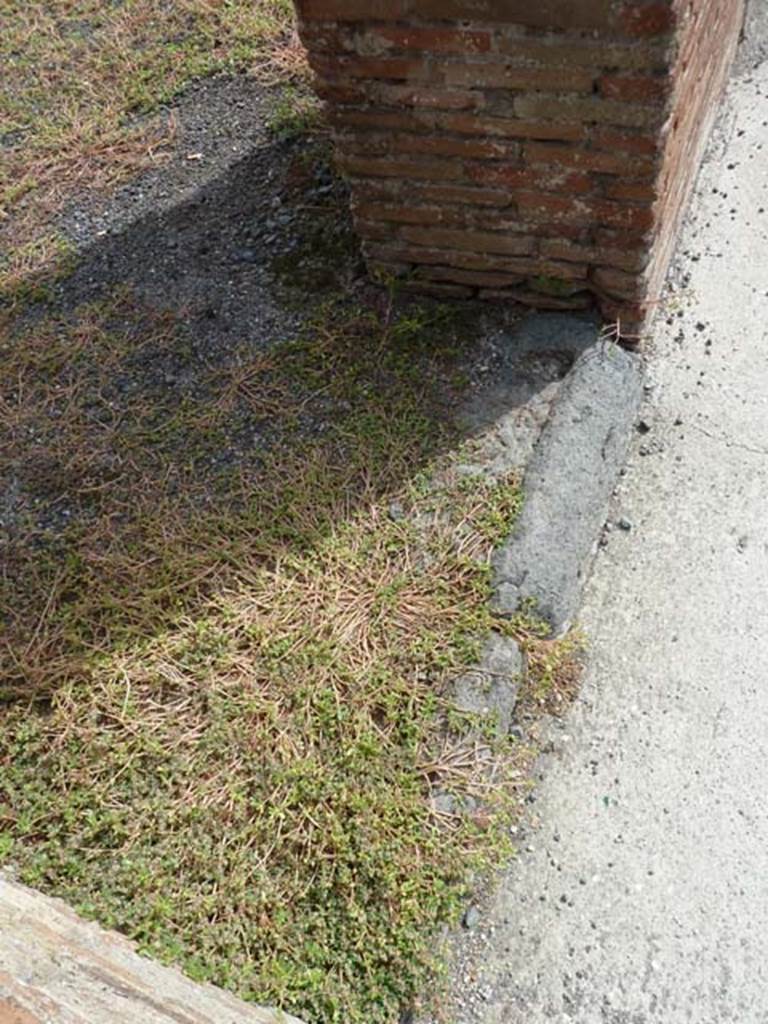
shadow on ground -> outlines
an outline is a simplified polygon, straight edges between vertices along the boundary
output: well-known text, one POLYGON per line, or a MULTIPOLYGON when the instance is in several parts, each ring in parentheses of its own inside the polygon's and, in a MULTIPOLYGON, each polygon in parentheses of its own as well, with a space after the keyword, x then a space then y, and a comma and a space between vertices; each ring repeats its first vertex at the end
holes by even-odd
POLYGON ((5 479, 0 493, 3 539, 4 691, 11 694, 44 693, 58 683, 86 676, 95 658, 155 633, 208 600, 225 582, 294 551, 306 551, 363 503, 399 493, 436 455, 499 412, 499 402, 522 403, 564 371, 561 359, 540 357, 511 369, 503 331, 513 317, 404 300, 366 282, 347 213, 345 184, 332 173, 325 139, 304 139, 256 149, 181 205, 145 217, 83 250, 71 274, 5 332, 2 398, 5 479), (469 402, 474 410, 458 428, 455 413, 469 402))
POLYGON ((412 1001, 433 958, 435 929, 456 914, 466 880, 507 853, 511 817, 526 783, 517 747, 502 764, 473 734, 443 730, 444 682, 477 659, 479 640, 499 627, 488 604, 489 552, 509 530, 521 502, 517 477, 569 358, 545 348, 515 352, 513 312, 414 301, 366 281, 349 227, 344 185, 331 172, 324 142, 303 140, 260 147, 184 200, 98 237, 45 299, 5 319, 2 347, 3 478, 0 484, 2 667, 4 703, 0 733, 0 860, 13 862, 22 879, 137 940, 143 950, 247 997, 326 1022, 387 1022, 412 1001), (436 821, 432 792, 448 792, 465 812, 436 821), (492 458, 474 456, 486 441, 503 454, 495 477, 492 458))

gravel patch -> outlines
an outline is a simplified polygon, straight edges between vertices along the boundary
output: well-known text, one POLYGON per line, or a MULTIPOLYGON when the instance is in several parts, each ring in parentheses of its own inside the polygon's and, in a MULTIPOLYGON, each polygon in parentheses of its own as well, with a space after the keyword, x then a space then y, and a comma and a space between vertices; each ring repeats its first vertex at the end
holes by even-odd
MULTIPOLYGON (((346 185, 333 171, 328 142, 321 134, 276 142, 266 127, 275 94, 245 78, 217 78, 188 93, 173 110, 178 124, 178 148, 168 164, 143 175, 107 199, 94 199, 65 211, 58 227, 76 247, 75 270, 54 288, 53 307, 65 317, 86 302, 98 302, 124 287, 144 306, 169 311, 190 345, 191 356, 143 354, 132 364, 134 380, 110 380, 107 390, 117 405, 137 388, 162 395, 163 409, 198 389, 198 372, 245 356, 243 346, 258 353, 295 336, 312 313, 329 298, 343 293, 352 303, 398 317, 414 300, 390 295, 367 282, 349 220, 346 185)), ((456 319, 464 317, 475 340, 461 366, 463 400, 453 411, 467 445, 462 473, 496 479, 524 471, 539 443, 572 366, 584 365, 584 346, 595 337, 596 326, 590 318, 554 315, 526 318, 527 331, 519 331, 517 309, 456 305, 456 319)), ((464 680, 459 683, 467 710, 494 713, 503 733, 512 730, 522 658, 516 647, 495 636, 479 669, 480 689, 464 680)), ((257 421, 266 438, 227 425, 219 455, 243 466, 268 445, 270 424, 264 416, 257 421)), ((465 913, 464 930, 475 944, 485 941, 483 902, 479 899, 465 913)), ((19 485, 13 478, 4 488, 0 482, 0 513, 12 519, 19 502, 19 485)), ((300 428, 321 430, 322 412, 308 400, 300 428)), ((474 809, 449 805, 452 794, 435 793, 441 814, 466 813, 474 809)), ((393 500, 388 513, 394 522, 404 517, 403 507, 393 500)), ((532 515, 549 515, 546 506, 531 504, 532 515)), ((51 312, 49 307, 31 311, 32 317, 51 312)))
POLYGON ((178 127, 177 149, 170 162, 137 178, 108 198, 91 199, 64 212, 58 227, 77 250, 75 270, 57 289, 56 303, 69 306, 99 298, 117 285, 129 287, 137 298, 151 305, 171 308, 191 330, 198 344, 221 346, 231 340, 247 338, 255 349, 294 333, 305 311, 331 291, 347 290, 361 277, 362 268, 350 227, 345 184, 332 173, 328 141, 321 135, 280 142, 272 138, 266 124, 279 94, 244 77, 214 79, 189 92, 172 112, 178 127))

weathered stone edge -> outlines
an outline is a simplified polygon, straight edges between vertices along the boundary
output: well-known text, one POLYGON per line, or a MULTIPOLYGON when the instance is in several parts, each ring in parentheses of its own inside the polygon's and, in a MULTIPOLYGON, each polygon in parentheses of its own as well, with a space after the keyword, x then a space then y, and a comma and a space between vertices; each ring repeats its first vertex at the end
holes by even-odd
POLYGON ((494 555, 493 608, 502 615, 513 615, 524 601, 533 600, 537 614, 549 623, 556 636, 566 631, 573 622, 579 606, 581 594, 620 471, 625 462, 631 434, 642 399, 643 365, 640 357, 602 340, 595 330, 593 344, 580 355, 568 373, 524 475, 524 506, 513 533, 494 555))
POLYGON ((244 1003, 230 993, 210 985, 197 983, 175 969, 138 954, 129 939, 81 918, 61 900, 45 896, 0 874, 0 1019, 24 1022, 87 1019, 93 1024, 107 1024, 111 1021, 141 1020, 147 1024, 209 1024, 216 1020, 233 1024, 302 1024, 301 1020, 277 1010, 244 1003))
MULTIPOLYGON (((495 576, 492 603, 502 614, 512 615, 527 596, 535 599, 537 610, 558 632, 567 628, 578 606, 581 590, 619 471, 625 458, 628 440, 642 395, 642 364, 639 358, 601 339, 599 320, 591 315, 531 313, 525 316, 508 337, 509 354, 537 357, 554 353, 572 361, 529 462, 524 479, 525 509, 513 533, 494 553, 495 576)), ((481 715, 497 715, 496 731, 499 736, 509 733, 520 686, 526 675, 525 659, 512 638, 493 631, 485 642, 479 663, 453 681, 451 689, 455 708, 481 715)))

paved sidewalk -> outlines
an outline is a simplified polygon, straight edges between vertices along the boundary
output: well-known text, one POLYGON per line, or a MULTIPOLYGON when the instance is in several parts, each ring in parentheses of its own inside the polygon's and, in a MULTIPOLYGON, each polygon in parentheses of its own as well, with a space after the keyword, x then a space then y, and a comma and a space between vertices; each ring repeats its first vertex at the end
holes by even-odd
POLYGON ((768 62, 748 72, 749 54, 742 54, 683 235, 675 277, 686 299, 657 328, 650 356, 651 391, 643 415, 652 430, 637 437, 613 516, 631 521, 631 531, 613 530, 598 558, 581 617, 593 645, 582 699, 555 736, 555 752, 547 757, 533 810, 540 824, 511 872, 486 923, 494 932, 465 975, 476 973, 451 1024, 545 1024, 763 1024, 768 1021, 768 62))

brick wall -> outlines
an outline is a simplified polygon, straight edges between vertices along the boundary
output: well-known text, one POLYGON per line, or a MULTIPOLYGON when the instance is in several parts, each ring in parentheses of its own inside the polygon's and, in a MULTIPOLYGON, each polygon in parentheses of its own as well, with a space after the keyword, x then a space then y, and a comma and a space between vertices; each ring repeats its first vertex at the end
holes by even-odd
POLYGON ((301 33, 333 126, 340 166, 351 181, 354 220, 371 272, 403 277, 405 287, 441 296, 513 301, 545 309, 583 309, 596 302, 607 319, 620 321, 627 334, 640 328, 661 287, 679 222, 743 18, 743 0, 297 0, 301 33))

